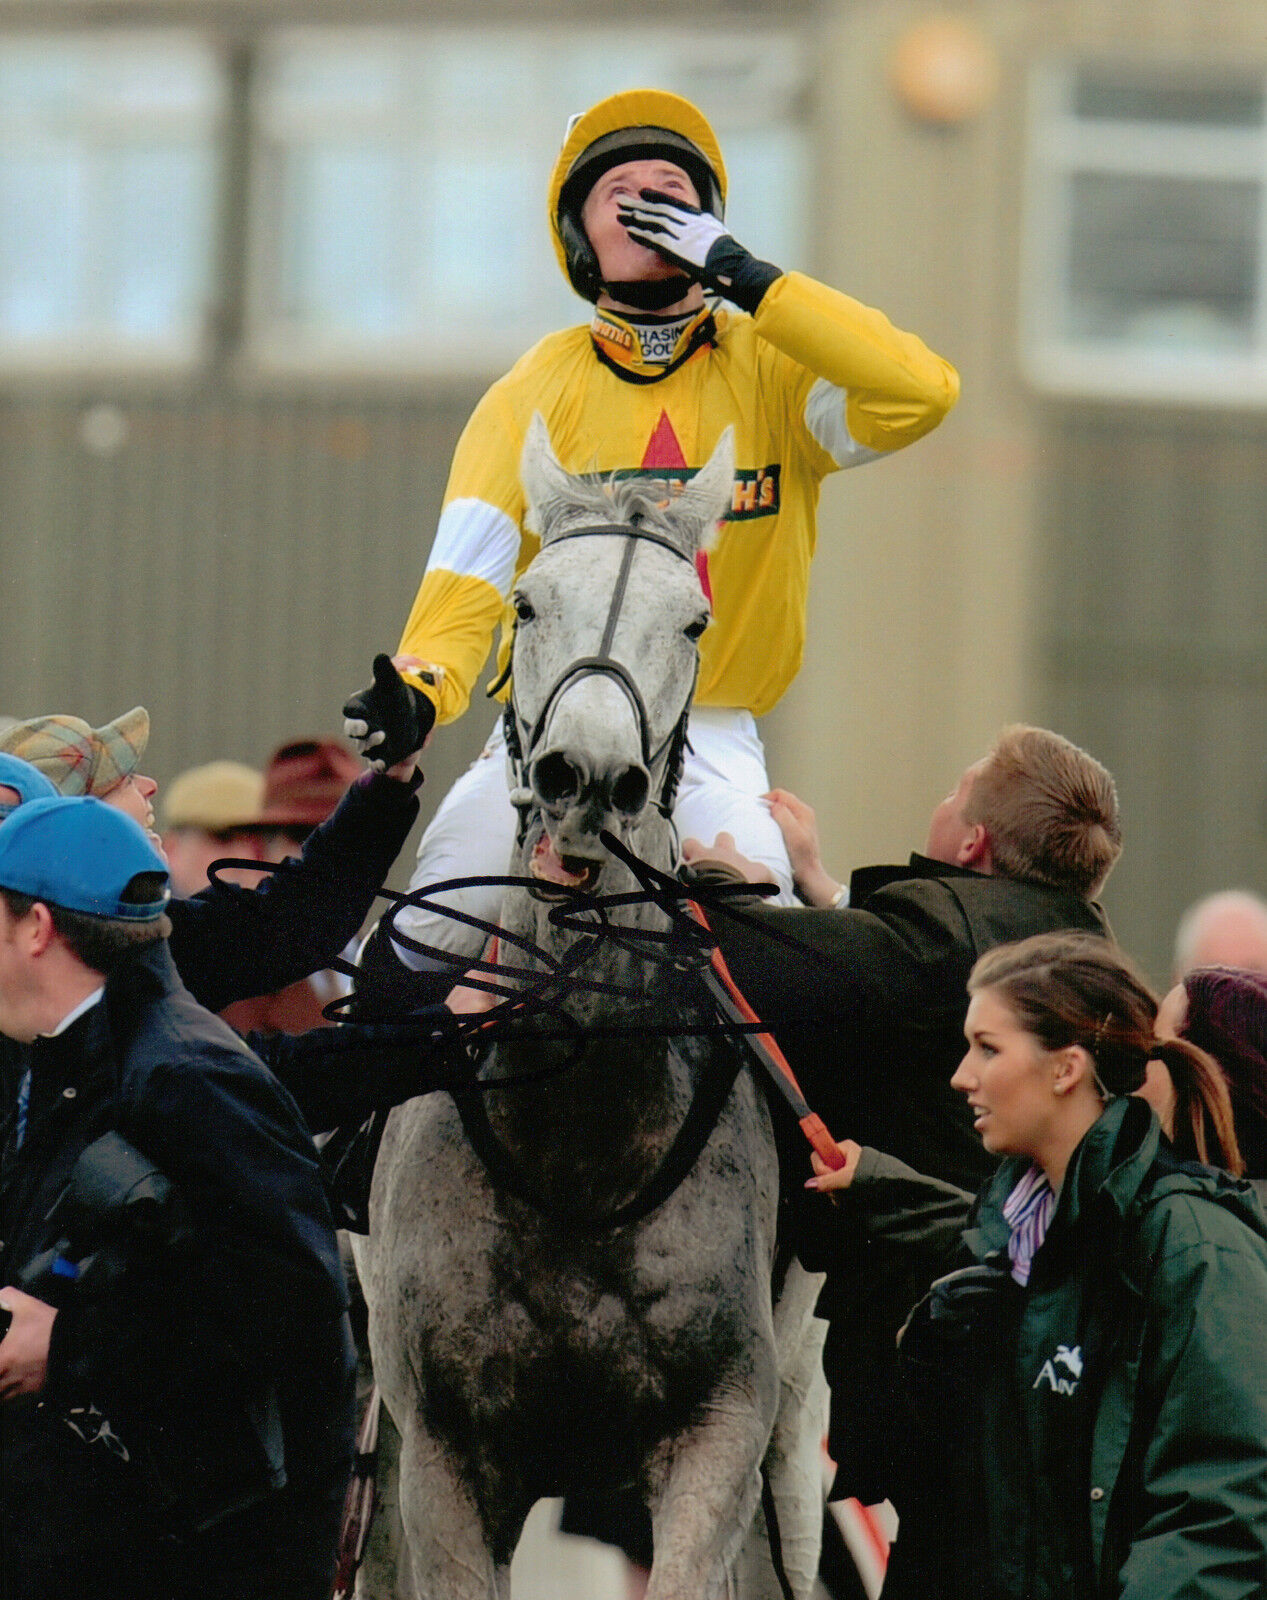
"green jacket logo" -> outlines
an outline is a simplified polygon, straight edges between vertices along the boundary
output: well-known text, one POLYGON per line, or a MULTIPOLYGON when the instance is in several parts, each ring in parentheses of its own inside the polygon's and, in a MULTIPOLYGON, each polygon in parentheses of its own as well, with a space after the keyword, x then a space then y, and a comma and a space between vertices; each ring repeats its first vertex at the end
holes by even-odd
POLYGON ((1032 1387, 1036 1389, 1045 1384, 1055 1393, 1068 1396, 1075 1392, 1083 1370, 1082 1352, 1079 1345, 1071 1347, 1060 1343, 1053 1355, 1044 1362, 1032 1387), (1067 1375, 1061 1376, 1056 1367, 1062 1368, 1067 1375))

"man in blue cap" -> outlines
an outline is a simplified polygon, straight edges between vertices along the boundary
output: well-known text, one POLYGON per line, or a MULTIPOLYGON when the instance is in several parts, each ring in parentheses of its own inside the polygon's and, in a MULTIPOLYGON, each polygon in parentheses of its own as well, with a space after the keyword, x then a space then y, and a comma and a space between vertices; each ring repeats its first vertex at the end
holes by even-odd
POLYGON ((180 982, 166 948, 167 870, 138 822, 92 798, 27 798, 0 826, 0 1029, 27 1050, 22 1087, 0 1123, 0 1443, 0 1594, 9 1600, 179 1600, 252 1595, 253 1600, 325 1600, 352 1446, 352 1350, 335 1235, 310 1139, 292 1101, 228 1027, 195 1003, 180 982))
POLYGON ((0 822, 10 815, 18 805, 33 799, 55 797, 58 792, 50 780, 29 763, 18 757, 0 751, 0 822))

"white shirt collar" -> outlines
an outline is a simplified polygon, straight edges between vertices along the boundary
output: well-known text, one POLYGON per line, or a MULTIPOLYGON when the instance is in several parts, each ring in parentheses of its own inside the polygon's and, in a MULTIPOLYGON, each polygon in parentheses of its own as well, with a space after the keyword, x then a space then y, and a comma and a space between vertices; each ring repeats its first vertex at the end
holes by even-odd
POLYGON ((56 1037, 63 1033, 77 1020, 100 1001, 104 993, 104 983, 64 1016, 57 1026, 39 1037, 49 1038, 56 1037))

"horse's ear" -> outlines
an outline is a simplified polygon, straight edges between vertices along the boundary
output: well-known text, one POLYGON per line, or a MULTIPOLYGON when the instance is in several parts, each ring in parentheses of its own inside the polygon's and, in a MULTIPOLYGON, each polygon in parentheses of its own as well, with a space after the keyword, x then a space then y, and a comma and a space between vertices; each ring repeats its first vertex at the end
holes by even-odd
POLYGON ((535 411, 526 431, 520 466, 521 481, 527 506, 525 524, 530 530, 539 534, 544 545, 548 538, 551 510, 567 500, 573 481, 560 464, 553 450, 547 425, 541 412, 535 411))
POLYGON ((699 470, 673 502, 674 519, 689 519, 698 525, 697 546, 701 549, 708 549, 716 539, 719 521, 732 509, 734 490, 734 427, 729 425, 721 435, 707 463, 699 470))

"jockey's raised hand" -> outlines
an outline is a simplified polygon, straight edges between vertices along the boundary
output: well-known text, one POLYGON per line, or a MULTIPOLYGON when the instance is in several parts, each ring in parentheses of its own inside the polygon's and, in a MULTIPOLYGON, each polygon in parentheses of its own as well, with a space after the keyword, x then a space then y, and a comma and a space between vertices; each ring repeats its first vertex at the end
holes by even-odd
POLYGON ((388 655, 382 653, 375 657, 373 665, 373 682, 347 700, 343 707, 345 733, 375 770, 384 772, 404 761, 421 749, 435 722, 436 708, 428 696, 402 678, 388 655))
POLYGON ((690 276, 744 310, 755 313, 768 287, 783 274, 780 268, 756 258, 734 238, 716 216, 655 189, 641 189, 639 200, 629 198, 617 217, 634 241, 656 250, 663 258, 683 268, 690 276))

